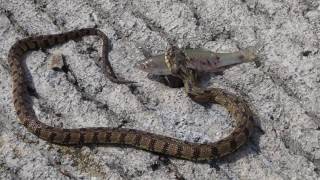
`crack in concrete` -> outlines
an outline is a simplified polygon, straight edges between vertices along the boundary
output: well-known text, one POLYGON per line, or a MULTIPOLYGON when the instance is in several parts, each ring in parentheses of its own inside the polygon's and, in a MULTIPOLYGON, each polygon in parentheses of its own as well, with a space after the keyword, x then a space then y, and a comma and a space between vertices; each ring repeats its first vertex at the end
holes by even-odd
POLYGON ((123 32, 122 29, 123 29, 118 23, 116 20, 117 19, 113 14, 108 11, 106 11, 103 9, 102 9, 100 4, 94 1, 88 0, 84 0, 84 2, 86 2, 88 6, 94 10, 94 12, 98 14, 98 15, 103 21, 96 22, 98 28, 101 24, 108 24, 112 27, 115 32, 114 34, 116 36, 112 38, 115 40, 122 39, 127 39, 125 38, 129 36, 128 32, 123 32))
POLYGON ((149 30, 153 32, 157 32, 160 36, 161 37, 165 39, 168 43, 172 45, 175 44, 176 40, 174 37, 170 37, 170 35, 166 33, 166 32, 163 27, 155 22, 154 20, 147 17, 144 14, 137 10, 137 6, 136 8, 135 5, 132 4, 128 10, 130 9, 133 16, 138 19, 141 19, 149 30))
POLYGON ((58 19, 54 16, 55 15, 47 10, 47 5, 48 5, 47 1, 43 0, 29 0, 29 2, 33 4, 36 10, 42 13, 42 14, 46 14, 55 26, 61 31, 66 31, 65 25, 66 23, 65 19, 58 19))
MULTIPOLYGON (((21 169, 21 167, 13 167, 8 164, 2 160, 0 162, 0 174, 3 174, 1 173, 6 174, 2 172, 9 172, 9 173, 11 177, 9 178, 14 179, 22 179, 19 176, 19 172, 21 169)), ((5 177, 8 178, 10 177, 5 177)), ((4 176, 3 178, 5 178, 4 176)))
MULTIPOLYGON (((112 161, 111 163, 106 163, 106 164, 110 169, 111 170, 116 172, 119 176, 125 180, 129 180, 133 178, 138 176, 139 178, 139 175, 135 176, 132 176, 131 174, 131 176, 127 174, 126 170, 123 166, 119 165, 121 163, 112 161)), ((141 173, 140 177, 142 175, 141 173)))
POLYGON ((304 110, 306 115, 319 127, 320 127, 320 117, 316 114, 315 113, 310 111, 301 103, 301 99, 291 88, 286 85, 284 81, 282 81, 280 77, 276 74, 271 72, 270 73, 263 70, 261 70, 265 75, 269 77, 274 84, 281 88, 284 93, 288 95, 287 96, 294 100, 294 102, 298 104, 300 108, 304 110))
POLYGON ((8 19, 12 25, 15 29, 15 31, 23 35, 24 36, 29 36, 30 34, 21 26, 19 24, 15 18, 14 17, 13 13, 10 11, 6 9, 4 9, 0 7, 0 12, 4 14, 5 14, 5 15, 8 19))
POLYGON ((8 74, 10 73, 10 69, 8 64, 7 61, 6 61, 2 58, 0 58, 0 64, 2 67, 2 68, 6 70, 8 74))
POLYGON ((199 27, 202 23, 201 22, 201 18, 202 20, 200 13, 199 14, 197 6, 195 6, 194 1, 184 0, 178 0, 178 2, 185 4, 188 8, 189 6, 190 11, 193 13, 193 17, 194 17, 196 21, 195 25, 199 27))
POLYGON ((165 166, 164 167, 169 170, 168 171, 173 173, 174 175, 176 180, 185 180, 185 178, 181 172, 180 174, 180 172, 177 165, 173 163, 172 162, 169 158, 165 156, 159 155, 159 158, 155 162, 150 165, 151 170, 154 171, 158 170, 161 166, 165 166))
POLYGON ((156 105, 157 107, 159 103, 159 99, 155 97, 151 98, 150 98, 148 94, 147 94, 143 91, 140 90, 137 85, 131 84, 133 85, 128 86, 130 91, 136 98, 140 103, 144 109, 145 110, 152 111, 156 111, 156 105))
POLYGON ((316 167, 314 170, 317 174, 319 174, 318 170, 320 169, 320 159, 316 159, 314 155, 313 155, 309 152, 303 150, 300 143, 293 138, 292 138, 288 135, 283 134, 280 138, 284 145, 289 151, 290 152, 295 155, 299 155, 305 157, 308 161, 313 163, 316 167))
POLYGON ((85 88, 80 85, 79 86, 78 80, 75 74, 66 62, 64 62, 63 72, 66 74, 66 79, 69 83, 73 85, 75 89, 79 92, 82 100, 85 101, 93 102, 96 106, 96 107, 100 109, 105 109, 103 110, 107 111, 108 115, 112 116, 119 120, 120 124, 119 123, 118 127, 122 127, 129 123, 130 122, 134 121, 126 116, 124 116, 120 115, 113 111, 109 108, 108 104, 102 102, 96 99, 94 96, 90 95, 86 92, 85 93, 85 88))
POLYGON ((245 0, 241 0, 241 2, 245 5, 246 5, 247 10, 253 14, 254 15, 259 16, 257 15, 261 15, 268 21, 272 21, 274 20, 273 16, 275 15, 273 14, 269 14, 268 11, 264 11, 265 9, 265 7, 264 9, 260 3, 259 5, 259 1, 255 1, 252 3, 254 3, 252 7, 251 2, 250 3, 245 0))

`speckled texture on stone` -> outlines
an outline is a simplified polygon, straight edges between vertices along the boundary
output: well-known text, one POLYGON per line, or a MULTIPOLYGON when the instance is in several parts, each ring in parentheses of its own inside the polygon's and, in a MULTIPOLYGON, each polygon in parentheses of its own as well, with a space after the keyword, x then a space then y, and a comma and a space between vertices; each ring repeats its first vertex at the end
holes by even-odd
POLYGON ((320 27, 320 6, 317 0, 294 1, 230 0, 223 1, 211 0, 116 1, 98 0, 0 0, 0 179, 89 179, 94 177, 98 179, 317 179, 320 175, 320 27), (259 43, 263 45, 261 53, 262 65, 257 67, 250 63, 237 66, 225 72, 223 76, 210 77, 209 86, 216 86, 224 88, 244 97, 249 103, 256 115, 255 121, 265 133, 255 132, 251 142, 232 155, 216 162, 217 168, 213 168, 208 164, 201 164, 172 158, 168 160, 151 153, 130 148, 100 146, 80 147, 65 147, 51 144, 39 139, 29 132, 18 122, 12 105, 11 86, 7 57, 9 48, 18 39, 34 34, 47 34, 94 26, 100 29, 108 35, 113 47, 110 53, 110 59, 115 70, 119 75, 129 80, 137 81, 139 86, 135 88, 124 85, 117 85, 104 78, 102 72, 95 62, 99 57, 101 50, 101 41, 95 37, 88 37, 78 43, 72 41, 45 51, 38 51, 27 54, 26 62, 39 98, 34 98, 34 108, 41 121, 54 126, 72 127, 105 126, 136 128, 195 142, 214 141, 228 134, 233 129, 228 113, 220 106, 203 107, 193 102, 187 97, 182 89, 172 89, 146 78, 146 74, 133 67, 136 62, 144 59, 143 49, 152 54, 162 53, 170 42, 175 42, 181 47, 203 47, 220 52, 229 52, 259 43), (48 68, 48 60, 55 51, 62 53, 69 68, 67 72, 60 71, 56 72, 48 68))

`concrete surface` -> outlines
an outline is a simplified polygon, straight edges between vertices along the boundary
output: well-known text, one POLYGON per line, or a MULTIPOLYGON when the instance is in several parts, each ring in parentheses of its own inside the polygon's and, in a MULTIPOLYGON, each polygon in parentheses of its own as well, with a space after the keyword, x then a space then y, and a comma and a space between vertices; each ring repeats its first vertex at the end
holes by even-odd
POLYGON ((294 1, 288 0, 277 1, 247 0, 233 0, 219 1, 215 0, 133 1, 81 0, 0 0, 0 172, 0 179, 317 179, 320 175, 320 112, 320 6, 317 0, 294 1), (126 79, 137 81, 139 86, 135 87, 114 84, 105 79, 101 71, 95 63, 101 51, 101 43, 96 37, 89 37, 79 42, 70 42, 45 51, 38 51, 26 54, 27 65, 39 98, 34 98, 34 109, 42 121, 54 126, 72 127, 105 126, 136 128, 195 142, 214 141, 228 134, 232 128, 230 117, 223 107, 217 105, 207 108, 194 103, 187 97, 182 89, 173 89, 146 78, 147 74, 139 71, 133 67, 136 62, 144 59, 143 49, 152 54, 162 53, 170 42, 175 42, 181 47, 203 47, 219 52, 230 52, 259 43, 263 45, 260 54, 262 65, 258 67, 251 63, 239 65, 225 72, 224 76, 214 76, 209 79, 209 86, 224 88, 244 97, 249 103, 256 115, 255 121, 265 133, 256 130, 251 141, 237 152, 216 162, 215 168, 207 164, 202 164, 171 158, 167 159, 151 153, 130 148, 112 147, 65 147, 51 144, 39 139, 29 132, 18 122, 12 105, 11 88, 11 79, 7 62, 8 49, 18 39, 35 34, 47 34, 94 26, 100 29, 108 35, 113 47, 110 53, 110 59, 117 73, 126 79), (52 54, 57 51, 62 53, 69 68, 68 72, 56 72, 47 67, 52 54))

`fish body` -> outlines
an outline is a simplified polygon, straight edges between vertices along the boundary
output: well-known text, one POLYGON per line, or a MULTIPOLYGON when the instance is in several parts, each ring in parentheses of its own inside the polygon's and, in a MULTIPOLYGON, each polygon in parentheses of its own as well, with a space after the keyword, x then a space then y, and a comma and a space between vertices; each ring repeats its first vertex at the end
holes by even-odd
MULTIPOLYGON (((187 58, 187 65, 186 63, 187 68, 193 69, 199 72, 211 73, 220 72, 235 65, 247 62, 251 62, 255 61, 257 57, 253 48, 251 47, 236 52, 228 53, 217 53, 204 49, 199 48, 195 49, 187 49, 183 50, 187 58)), ((165 62, 165 57, 164 53, 159 55, 153 56, 144 61, 136 63, 136 67, 141 70, 155 75, 170 75, 171 73, 170 69, 167 66, 165 62)))

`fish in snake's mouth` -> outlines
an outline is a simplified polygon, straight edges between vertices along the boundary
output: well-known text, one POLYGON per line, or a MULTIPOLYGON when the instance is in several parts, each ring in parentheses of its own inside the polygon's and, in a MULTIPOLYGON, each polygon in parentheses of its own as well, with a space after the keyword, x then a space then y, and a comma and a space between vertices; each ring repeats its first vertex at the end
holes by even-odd
POLYGON ((227 69, 239 64, 243 63, 252 62, 259 64, 258 58, 256 54, 257 49, 256 51, 255 47, 248 47, 236 52, 224 53, 215 53, 209 50, 204 49, 200 48, 190 49, 192 48, 184 49, 180 49, 173 46, 169 47, 165 54, 161 54, 150 57, 145 60, 139 62, 135 64, 135 68, 154 75, 165 75, 174 74, 177 72, 170 72, 179 69, 176 64, 181 64, 181 65, 194 70, 198 72, 205 73, 220 73, 227 69), (172 61, 168 62, 170 58, 172 61))

